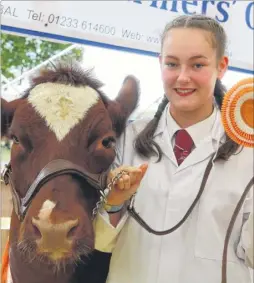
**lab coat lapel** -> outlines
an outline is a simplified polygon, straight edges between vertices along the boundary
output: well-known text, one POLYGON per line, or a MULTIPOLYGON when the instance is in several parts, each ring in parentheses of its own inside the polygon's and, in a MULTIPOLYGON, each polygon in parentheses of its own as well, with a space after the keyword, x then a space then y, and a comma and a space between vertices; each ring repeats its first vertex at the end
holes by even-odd
POLYGON ((211 135, 206 137, 191 153, 183 162, 180 166, 178 166, 172 146, 170 139, 169 133, 166 124, 166 116, 168 113, 168 107, 166 107, 162 115, 157 128, 154 135, 155 140, 161 148, 162 151, 166 158, 170 159, 177 168, 176 173, 190 166, 192 166, 208 158, 217 150, 218 146, 222 143, 224 139, 223 137, 225 132, 223 126, 221 122, 221 116, 220 111, 216 109, 217 112, 214 125, 211 131, 211 135))
POLYGON ((219 147, 225 140, 225 132, 223 126, 221 122, 221 115, 218 109, 217 112, 215 123, 211 131, 211 135, 207 137, 202 141, 200 143, 182 163, 178 168, 176 172, 176 173, 190 166, 192 166, 210 157, 219 147))
POLYGON ((176 165, 174 166, 178 166, 175 156, 174 152, 173 151, 172 144, 170 140, 170 136, 167 128, 166 121, 166 115, 168 115, 168 106, 166 106, 164 111, 158 124, 158 126, 156 130, 154 135, 154 139, 160 147, 164 156, 169 159, 176 165))
POLYGON ((169 135, 167 129, 165 128, 163 132, 159 135, 157 136, 155 140, 156 140, 166 158, 170 159, 173 164, 174 162, 175 166, 178 166, 176 158, 171 144, 169 135))
POLYGON ((215 152, 215 149, 214 149, 212 137, 210 136, 195 148, 185 160, 181 163, 176 172, 176 173, 190 166, 192 166, 208 158, 211 154, 215 152))

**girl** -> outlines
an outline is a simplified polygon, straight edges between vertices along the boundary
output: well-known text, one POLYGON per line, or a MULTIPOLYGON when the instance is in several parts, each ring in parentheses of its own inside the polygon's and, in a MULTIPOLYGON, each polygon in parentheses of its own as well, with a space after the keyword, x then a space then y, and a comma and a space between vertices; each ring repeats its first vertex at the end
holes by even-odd
MULTIPOLYGON (((105 252, 113 251, 107 283, 220 283, 223 246, 227 228, 234 209, 247 184, 253 175, 253 150, 246 148, 241 148, 226 136, 221 122, 220 111, 223 95, 225 91, 220 81, 226 72, 229 60, 225 54, 226 44, 226 35, 219 23, 207 16, 193 16, 180 16, 167 25, 163 33, 160 59, 161 73, 165 95, 153 119, 136 121, 130 124, 118 142, 118 153, 115 164, 116 169, 110 174, 113 178, 122 168, 130 173, 121 178, 108 197, 108 204, 100 213, 95 221, 96 237, 96 248, 105 252), (135 209, 152 229, 160 231, 166 230, 176 225, 184 216, 198 193, 207 165, 211 159, 213 165, 207 180, 203 194, 192 212, 184 223, 172 233, 160 237, 146 231, 134 218, 130 217, 123 204, 138 190, 135 200, 135 209)), ((251 279, 247 265, 253 264, 253 220, 252 216, 253 204, 252 196, 250 194, 237 218, 230 240, 228 254, 228 283, 250 283, 251 279)))

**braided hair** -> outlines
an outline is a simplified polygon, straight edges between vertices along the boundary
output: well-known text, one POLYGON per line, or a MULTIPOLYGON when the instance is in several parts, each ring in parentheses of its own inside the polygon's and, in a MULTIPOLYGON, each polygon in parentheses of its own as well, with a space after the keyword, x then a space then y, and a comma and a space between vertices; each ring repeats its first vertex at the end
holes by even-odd
POLYGON ((147 125, 139 134, 135 140, 134 142, 134 146, 136 150, 141 156, 148 157, 158 153, 159 157, 158 161, 160 161, 162 156, 162 152, 160 147, 153 139, 154 134, 157 127, 162 114, 165 108, 168 103, 168 100, 166 96, 164 96, 161 103, 160 103, 156 112, 153 118, 147 125))

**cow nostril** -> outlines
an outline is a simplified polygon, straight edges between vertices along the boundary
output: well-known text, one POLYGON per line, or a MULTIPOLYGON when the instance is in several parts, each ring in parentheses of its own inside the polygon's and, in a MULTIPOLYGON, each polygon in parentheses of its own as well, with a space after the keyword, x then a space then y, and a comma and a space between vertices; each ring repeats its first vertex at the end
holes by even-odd
POLYGON ((79 225, 77 220, 74 225, 73 223, 73 225, 69 230, 67 234, 67 238, 70 239, 68 238, 73 238, 74 237, 78 227, 79 225))
POLYGON ((38 238, 42 238, 42 235, 39 229, 35 223, 33 222, 32 221, 32 226, 33 232, 37 239, 38 238))

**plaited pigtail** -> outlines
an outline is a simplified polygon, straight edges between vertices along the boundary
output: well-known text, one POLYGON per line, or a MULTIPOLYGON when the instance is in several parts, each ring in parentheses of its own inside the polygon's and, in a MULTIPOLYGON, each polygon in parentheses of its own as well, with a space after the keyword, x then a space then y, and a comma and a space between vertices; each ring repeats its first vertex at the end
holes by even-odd
POLYGON ((214 95, 216 103, 218 106, 220 110, 221 110, 223 99, 224 96, 226 92, 226 88, 225 87, 219 79, 217 79, 214 91, 214 95))
MULTIPOLYGON (((222 147, 218 151, 216 159, 227 160, 228 160, 230 156, 236 153, 240 146, 232 140, 226 135, 226 141, 222 147)), ((226 92, 226 88, 225 87, 221 82, 221 81, 217 79, 214 92, 214 96, 217 104, 220 110, 221 110, 223 101, 223 98, 226 92)))
POLYGON ((150 157, 153 155, 158 155, 158 162, 161 160, 162 154, 161 148, 159 146, 153 139, 153 137, 157 127, 162 114, 165 108, 168 103, 168 99, 164 96, 163 100, 162 101, 159 105, 157 110, 153 118, 147 125, 139 134, 136 139, 134 143, 134 146, 137 152, 142 156, 146 157, 150 157))

